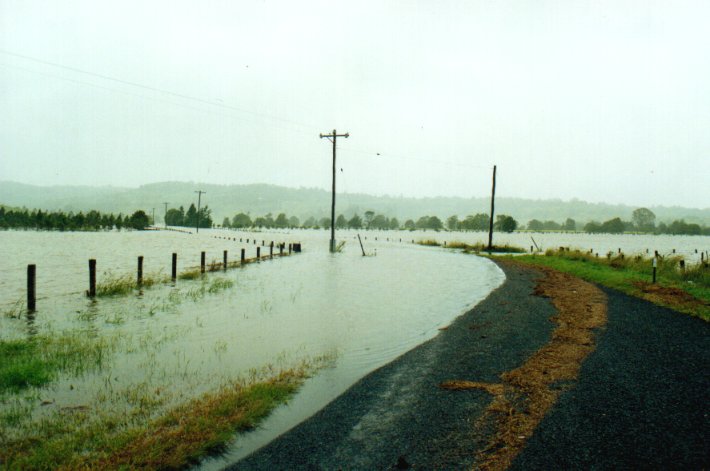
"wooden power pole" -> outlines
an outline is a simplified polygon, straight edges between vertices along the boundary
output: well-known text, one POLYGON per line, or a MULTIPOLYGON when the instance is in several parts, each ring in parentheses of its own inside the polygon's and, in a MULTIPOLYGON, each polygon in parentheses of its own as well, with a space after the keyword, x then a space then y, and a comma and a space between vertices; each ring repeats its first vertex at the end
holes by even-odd
POLYGON ((491 206, 489 226, 489 232, 488 251, 490 252, 492 249, 493 227, 494 223, 494 202, 495 198, 496 176, 496 166, 495 164, 493 170, 492 189, 491 206))
POLYGON ((330 252, 334 253, 336 248, 335 241, 335 202, 336 180, 336 143, 337 137, 341 137, 348 138, 350 133, 340 134, 340 136, 334 128, 332 134, 320 134, 320 138, 328 138, 332 143, 333 154, 332 171, 332 193, 331 216, 331 229, 330 252))
POLYGON ((206 193, 207 192, 200 190, 195 191, 195 193, 198 193, 198 205, 197 209, 196 226, 196 233, 199 233, 200 212, 201 194, 206 193))
POLYGON ((167 230, 167 218, 168 202, 161 203, 165 205, 165 209, 164 218, 165 227, 167 230))

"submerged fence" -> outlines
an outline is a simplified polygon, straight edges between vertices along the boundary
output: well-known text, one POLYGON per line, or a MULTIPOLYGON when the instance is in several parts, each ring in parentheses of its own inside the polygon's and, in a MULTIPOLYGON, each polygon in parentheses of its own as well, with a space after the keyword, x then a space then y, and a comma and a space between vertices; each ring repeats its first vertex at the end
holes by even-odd
MULTIPOLYGON (((171 275, 169 280, 159 280, 175 284, 178 278, 187 279, 192 279, 202 275, 206 272, 227 271, 228 268, 235 268, 266 259, 272 259, 276 256, 281 257, 302 252, 301 243, 281 243, 275 244, 272 240, 268 246, 269 255, 261 255, 261 246, 256 247, 256 257, 247 258, 245 248, 241 248, 239 260, 228 262, 228 250, 223 250, 221 263, 214 261, 207 265, 205 251, 200 251, 200 267, 188 267, 186 271, 178 275, 178 253, 172 253, 171 262, 171 275), (274 253, 274 249, 278 249, 278 253, 274 253)), ((37 264, 28 264, 27 269, 27 311, 32 312, 36 311, 37 292, 36 287, 37 264)), ((145 280, 144 275, 144 256, 138 256, 135 283, 122 283, 121 288, 127 289, 140 288, 155 284, 155 280, 145 280)), ((97 296, 97 259, 89 259, 88 263, 89 271, 89 286, 85 293, 88 297, 93 298, 97 296)), ((262 246, 266 246, 263 240, 262 246)))

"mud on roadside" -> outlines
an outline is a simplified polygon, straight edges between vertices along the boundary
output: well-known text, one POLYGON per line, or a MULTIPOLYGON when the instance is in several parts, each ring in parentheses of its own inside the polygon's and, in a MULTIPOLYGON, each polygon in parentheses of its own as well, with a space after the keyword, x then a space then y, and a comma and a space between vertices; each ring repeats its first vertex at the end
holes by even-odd
MULTIPOLYGON (((485 383, 460 380, 445 381, 440 384, 440 388, 453 390, 470 389, 484 390, 495 397, 482 416, 475 423, 475 428, 491 431, 487 444, 477 455, 474 465, 475 469, 498 470, 507 469, 533 433, 538 424, 557 401, 561 393, 572 386, 578 377, 582 362, 595 348, 595 330, 603 326, 607 319, 607 296, 596 286, 567 274, 540 267, 543 277, 538 280, 534 295, 549 298, 559 313, 551 319, 556 325, 550 341, 536 352, 521 366, 501 374, 501 383, 485 383)), ((519 266, 515 261, 495 260, 502 265, 519 266)))

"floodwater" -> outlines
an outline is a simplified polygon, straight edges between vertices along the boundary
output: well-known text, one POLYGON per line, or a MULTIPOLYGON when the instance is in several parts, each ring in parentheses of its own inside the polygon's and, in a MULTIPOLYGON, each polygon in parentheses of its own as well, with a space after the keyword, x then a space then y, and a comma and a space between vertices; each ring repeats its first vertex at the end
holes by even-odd
POLYGON ((409 244, 363 243, 371 256, 362 257, 359 246, 348 243, 340 254, 328 253, 328 233, 321 231, 286 233, 242 233, 202 229, 198 235, 159 231, 114 233, 0 232, 1 255, 7 263, 0 272, 0 339, 40 335, 63 335, 71 333, 107 339, 112 348, 104 367, 75 376, 66 374, 39 392, 35 405, 51 403, 50 408, 97 407, 111 397, 119 401, 130 396, 130 391, 179 391, 164 405, 165 409, 268 365, 287 368, 298 361, 323 355, 334 357, 334 364, 309 381, 288 409, 267 425, 273 433, 280 433, 316 411, 361 377, 435 335, 439 329, 476 304, 505 280, 502 271, 487 259, 409 244), (240 249, 246 246, 248 258, 255 256, 256 246, 245 239, 302 243, 304 252, 205 275, 204 280, 185 280, 153 286, 142 293, 88 300, 83 293, 88 287, 88 258, 97 258, 99 284, 109 276, 135 273, 137 255, 143 255, 145 277, 156 271, 169 274, 171 253, 178 253, 179 271, 199 264, 200 251, 207 251, 207 260, 221 261, 223 250, 228 250, 230 259, 237 259, 240 249), (14 305, 24 297, 26 264, 37 264, 37 313, 30 318, 14 305))
MULTIPOLYGON (((244 456, 316 412, 360 378, 431 337, 505 281, 500 268, 483 258, 412 244, 420 240, 487 242, 487 234, 407 231, 361 232, 365 258, 354 231, 338 231, 337 239, 346 243, 341 254, 328 253, 329 232, 308 230, 263 232, 201 230, 198 235, 164 231, 87 233, 32 232, 0 231, 0 339, 73 333, 106 339, 113 348, 101 369, 76 376, 64 375, 37 394, 36 403, 49 402, 56 408, 106 404, 106 397, 124 401, 129 391, 177 391, 164 405, 164 409, 269 365, 286 368, 306 359, 324 355, 335 357, 334 364, 309 380, 289 404, 280 408, 255 431, 242 436, 223 456, 206 460, 201 468, 217 469, 244 456), (169 275, 172 252, 178 253, 178 272, 199 265, 201 250, 207 253, 207 262, 221 262, 224 249, 230 260, 237 260, 242 247, 248 257, 255 257, 257 245, 275 243, 301 242, 305 252, 206 275, 202 280, 180 280, 147 288, 142 293, 88 300, 83 293, 88 287, 88 259, 97 259, 99 284, 112 276, 135 275, 137 256, 144 256, 144 273, 169 275), (37 264, 37 314, 28 318, 23 312, 26 266, 37 264)), ((561 234, 495 234, 494 243, 530 247, 531 235, 542 249, 568 246, 603 253, 620 249, 628 254, 657 250, 663 254, 677 253, 692 261, 710 247, 710 237, 561 234)))

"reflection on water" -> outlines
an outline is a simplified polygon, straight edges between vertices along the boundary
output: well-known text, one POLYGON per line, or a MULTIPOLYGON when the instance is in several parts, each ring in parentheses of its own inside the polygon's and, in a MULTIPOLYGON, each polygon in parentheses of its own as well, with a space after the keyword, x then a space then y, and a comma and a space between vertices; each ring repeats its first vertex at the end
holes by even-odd
POLYGON ((39 335, 73 334, 102 340, 108 360, 98 371, 88 371, 77 377, 66 374, 40 392, 41 399, 59 407, 104 407, 108 398, 128 397, 125 391, 180 391, 164 407, 216 388, 265 365, 288 366, 304 358, 337 352, 335 366, 308 383, 299 397, 267 426, 270 430, 282 431, 318 409, 366 373, 386 363, 429 338, 503 282, 504 276, 497 266, 485 259, 407 244, 363 239, 365 249, 378 255, 362 258, 359 247, 348 241, 342 253, 329 254, 327 232, 315 231, 275 234, 241 235, 215 231, 201 231, 199 236, 159 232, 81 234, 1 232, 3 250, 13 254, 13 265, 0 273, 3 306, 8 306, 24 294, 15 277, 27 262, 37 263, 38 311, 32 316, 0 316, 0 339, 39 335), (142 293, 88 300, 83 294, 87 258, 96 258, 99 265, 121 275, 135 270, 135 257, 143 254, 145 272, 161 265, 168 268, 172 252, 178 252, 182 267, 199 264, 200 251, 208 251, 208 259, 221 260, 222 250, 229 250, 233 260, 244 245, 251 257, 256 248, 238 243, 239 237, 304 243, 301 254, 207 275, 202 279, 163 284, 144 289, 142 293))

